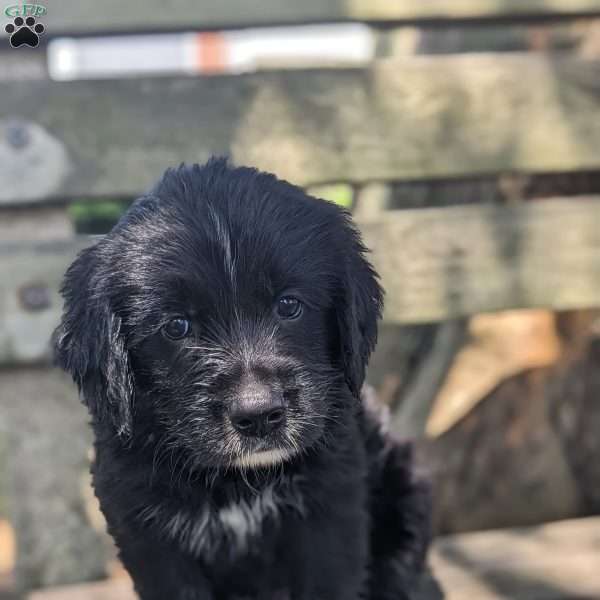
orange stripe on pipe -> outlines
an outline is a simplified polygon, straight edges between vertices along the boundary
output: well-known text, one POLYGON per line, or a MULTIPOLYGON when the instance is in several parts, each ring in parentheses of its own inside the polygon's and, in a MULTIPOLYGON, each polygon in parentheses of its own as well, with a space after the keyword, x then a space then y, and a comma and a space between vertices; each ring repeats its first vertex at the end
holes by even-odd
POLYGON ((226 71, 227 63, 227 49, 224 35, 216 32, 206 32, 197 34, 196 41, 196 62, 197 70, 202 73, 221 73, 226 71))

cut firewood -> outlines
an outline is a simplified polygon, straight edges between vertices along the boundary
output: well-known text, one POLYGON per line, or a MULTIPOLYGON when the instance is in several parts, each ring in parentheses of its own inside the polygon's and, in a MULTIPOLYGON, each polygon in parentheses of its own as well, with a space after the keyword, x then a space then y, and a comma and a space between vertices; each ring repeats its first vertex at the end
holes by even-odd
POLYGON ((439 436, 451 428, 464 417, 503 380, 527 370, 552 365, 558 358, 561 351, 561 343, 557 334, 554 313, 544 310, 521 310, 475 316, 470 320, 468 329, 470 338, 466 345, 456 356, 446 378, 437 395, 427 422, 426 433, 430 436, 439 436))

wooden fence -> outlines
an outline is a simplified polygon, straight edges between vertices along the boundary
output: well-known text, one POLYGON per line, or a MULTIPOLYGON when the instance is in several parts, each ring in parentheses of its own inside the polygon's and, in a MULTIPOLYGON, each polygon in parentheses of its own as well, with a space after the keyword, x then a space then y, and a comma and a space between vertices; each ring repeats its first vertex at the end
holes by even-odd
MULTIPOLYGON (((205 160, 212 154, 231 154, 236 163, 256 165, 304 186, 339 181, 361 184, 369 182, 484 175, 507 172, 540 173, 588 170, 600 167, 600 64, 593 62, 528 55, 472 56, 380 60, 366 69, 279 72, 205 78, 58 82, 46 80, 0 83, 0 120, 4 125, 1 207, 21 207, 21 219, 41 205, 63 205, 74 199, 134 196, 144 190, 167 165, 205 160)), ((596 305, 600 296, 600 228, 600 198, 550 200, 530 206, 487 206, 451 207, 396 213, 364 226, 368 241, 374 240, 374 262, 381 268, 389 292, 386 319, 403 323, 439 320, 460 315, 516 307, 546 306, 563 309, 596 305), (560 247, 551 243, 569 222, 574 225, 560 247), (474 234, 466 239, 462 234, 467 225, 474 234)), ((42 348, 61 308, 55 292, 63 272, 83 242, 75 240, 36 247, 19 240, 3 244, 0 286, 6 309, 0 313, 0 357, 35 360, 45 357, 42 348), (31 284, 46 287, 53 300, 44 309, 31 310, 16 298, 31 284), (39 336, 40 353, 18 354, 20 332, 10 325, 18 318, 39 336)))
MULTIPOLYGON (((181 162, 202 162, 214 154, 230 154, 236 163, 254 165, 304 186, 344 181, 357 186, 388 182, 560 173, 600 170, 600 63, 571 56, 532 54, 382 57, 363 67, 267 71, 236 76, 172 77, 92 81, 52 82, 46 74, 43 50, 9 49, 0 54, 0 367, 0 425, 14 433, 18 403, 36 412, 48 393, 58 399, 52 410, 72 412, 74 391, 48 369, 49 337, 62 309, 57 287, 68 264, 89 239, 73 236, 65 208, 73 201, 133 197, 147 189, 166 167, 181 162)), ((387 290, 386 321, 393 323, 433 322, 481 312, 524 307, 569 308, 600 306, 600 196, 550 198, 533 203, 479 204, 382 212, 362 219, 360 225, 387 290)), ((404 24, 470 25, 473 20, 489 23, 528 20, 570 21, 583 15, 600 15, 600 0, 438 0, 266 1, 257 6, 247 2, 145 2, 142 9, 133 3, 78 1, 50 5, 45 21, 48 36, 206 29, 315 22, 364 21, 387 32, 404 24)), ((52 573, 49 544, 23 559, 32 585, 95 575, 95 565, 52 573)), ((71 474, 86 461, 72 458, 64 447, 52 458, 43 442, 36 451, 16 440, 15 452, 28 464, 39 460, 50 469, 57 460, 67 464, 71 474)), ((59 491, 51 481, 36 494, 79 496, 79 483, 66 483, 59 491)), ((22 523, 21 548, 32 549, 34 535, 25 519, 22 523)), ((27 469, 15 475, 27 495, 27 469)), ((44 437, 42 421, 31 434, 44 437)))

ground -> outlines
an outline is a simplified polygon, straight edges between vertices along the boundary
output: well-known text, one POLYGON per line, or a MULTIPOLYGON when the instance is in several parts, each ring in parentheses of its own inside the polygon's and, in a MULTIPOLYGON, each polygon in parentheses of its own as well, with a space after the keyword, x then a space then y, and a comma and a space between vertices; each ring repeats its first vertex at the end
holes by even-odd
MULTIPOLYGON (((430 556, 431 567, 445 593, 445 600, 574 600, 592 600, 600 598, 600 517, 553 523, 532 528, 482 532, 445 537, 436 540, 430 556)), ((122 577, 114 581, 41 591, 31 594, 27 600, 135 600, 129 581, 122 577)))

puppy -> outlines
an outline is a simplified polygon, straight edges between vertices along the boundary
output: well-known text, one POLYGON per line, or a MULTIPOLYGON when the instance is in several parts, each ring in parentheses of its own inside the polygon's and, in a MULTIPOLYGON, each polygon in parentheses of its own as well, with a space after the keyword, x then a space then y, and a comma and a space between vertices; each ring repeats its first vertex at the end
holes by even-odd
POLYGON ((142 600, 222 600, 247 598, 270 600, 399 600, 412 598, 429 540, 429 496, 427 487, 413 476, 409 446, 398 445, 381 431, 381 423, 360 394, 382 307, 382 291, 349 214, 333 204, 307 195, 300 189, 254 169, 230 167, 225 160, 212 160, 207 164, 168 170, 152 191, 137 201, 109 234, 81 253, 68 270, 62 290, 65 302, 63 319, 55 334, 56 361, 73 376, 89 409, 95 436, 94 487, 120 555, 142 600))

